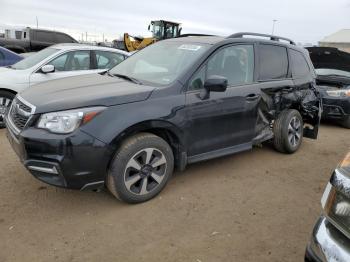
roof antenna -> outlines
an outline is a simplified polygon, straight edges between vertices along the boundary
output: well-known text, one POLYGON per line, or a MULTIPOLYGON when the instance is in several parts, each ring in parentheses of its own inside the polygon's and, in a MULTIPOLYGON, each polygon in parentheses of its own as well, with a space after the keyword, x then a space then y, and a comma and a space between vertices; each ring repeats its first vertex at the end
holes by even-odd
POLYGON ((272 35, 274 35, 275 25, 275 24, 278 20, 277 19, 273 19, 272 31, 272 35))

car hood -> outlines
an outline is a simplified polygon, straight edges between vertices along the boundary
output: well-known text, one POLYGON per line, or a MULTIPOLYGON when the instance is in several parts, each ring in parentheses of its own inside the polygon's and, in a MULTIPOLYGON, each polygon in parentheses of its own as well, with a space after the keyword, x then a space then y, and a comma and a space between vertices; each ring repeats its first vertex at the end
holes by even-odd
POLYGON ((17 70, 5 67, 0 67, 0 88, 8 88, 12 86, 10 85, 23 84, 29 84, 29 74, 27 70, 17 70))
POLYGON ((310 57, 315 68, 322 68, 335 69, 350 72, 350 53, 344 52, 336 48, 326 47, 309 47, 306 49, 310 52, 310 57))
POLYGON ((150 86, 136 84, 119 78, 106 75, 96 74, 90 74, 86 75, 70 77, 41 83, 23 91, 20 95, 23 99, 27 101, 36 107, 35 113, 45 113, 55 111, 67 110, 69 109, 94 106, 110 106, 146 100, 155 88, 150 86))

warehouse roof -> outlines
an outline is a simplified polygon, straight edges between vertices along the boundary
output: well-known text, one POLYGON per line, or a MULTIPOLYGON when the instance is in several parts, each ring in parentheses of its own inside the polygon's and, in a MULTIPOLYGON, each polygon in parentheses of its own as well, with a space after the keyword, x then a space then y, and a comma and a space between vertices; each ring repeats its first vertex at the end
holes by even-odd
POLYGON ((328 43, 350 43, 350 29, 343 29, 341 30, 336 32, 326 37, 319 42, 323 43, 325 42, 328 43))

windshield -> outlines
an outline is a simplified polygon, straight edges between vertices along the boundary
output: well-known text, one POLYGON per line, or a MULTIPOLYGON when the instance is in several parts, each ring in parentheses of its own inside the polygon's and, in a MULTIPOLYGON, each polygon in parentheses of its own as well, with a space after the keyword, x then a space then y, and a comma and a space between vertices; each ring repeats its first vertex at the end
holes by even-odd
POLYGON ((37 53, 30 56, 11 66, 11 68, 19 70, 23 70, 28 69, 34 66, 39 63, 46 58, 50 56, 58 51, 58 49, 50 48, 46 48, 37 53))
POLYGON ((345 71, 334 69, 318 68, 320 69, 315 69, 315 70, 317 74, 317 75, 321 75, 325 76, 330 75, 335 75, 339 76, 348 77, 350 78, 350 72, 346 71, 345 71))
POLYGON ((110 70, 110 74, 114 74, 125 75, 143 82, 143 81, 155 84, 164 85, 168 85, 174 81, 184 72, 198 59, 199 59, 204 52, 209 49, 210 45, 193 43, 187 44, 182 42, 166 41, 161 41, 146 48, 136 53, 112 69, 110 70))

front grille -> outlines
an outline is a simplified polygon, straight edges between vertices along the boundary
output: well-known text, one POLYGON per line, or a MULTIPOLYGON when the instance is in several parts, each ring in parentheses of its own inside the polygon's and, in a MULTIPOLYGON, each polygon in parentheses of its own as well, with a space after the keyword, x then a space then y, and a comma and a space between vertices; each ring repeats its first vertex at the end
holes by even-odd
POLYGON ((24 103, 20 100, 17 98, 13 100, 10 110, 9 115, 9 117, 11 121, 18 130, 23 130, 23 129, 26 125, 29 119, 32 114, 32 107, 24 103))

